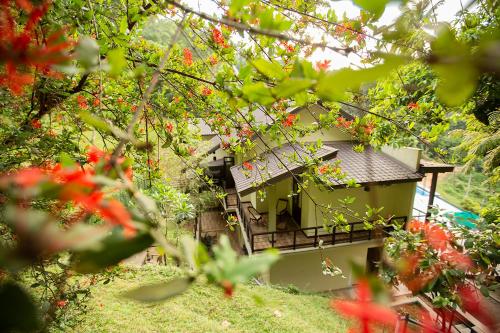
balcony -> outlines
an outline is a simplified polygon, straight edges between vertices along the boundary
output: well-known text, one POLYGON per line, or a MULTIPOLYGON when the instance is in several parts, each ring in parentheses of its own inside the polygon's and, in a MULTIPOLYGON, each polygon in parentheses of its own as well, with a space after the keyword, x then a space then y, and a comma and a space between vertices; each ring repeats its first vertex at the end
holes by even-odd
MULTIPOLYGON (((277 225, 279 230, 273 231, 268 231, 267 218, 267 214, 262 214, 262 220, 257 223, 253 218, 248 209, 252 204, 248 202, 239 203, 240 215, 242 217, 244 229, 250 244, 252 253, 262 251, 266 249, 273 248, 284 250, 294 250, 313 247, 318 247, 321 240, 323 246, 357 242, 383 238, 395 228, 390 225, 382 228, 366 229, 363 221, 350 223, 345 228, 332 227, 330 231, 322 226, 301 228, 289 215, 280 216, 277 225)), ((398 222, 406 224, 407 219, 406 215, 401 217, 393 217, 390 222, 398 222)))

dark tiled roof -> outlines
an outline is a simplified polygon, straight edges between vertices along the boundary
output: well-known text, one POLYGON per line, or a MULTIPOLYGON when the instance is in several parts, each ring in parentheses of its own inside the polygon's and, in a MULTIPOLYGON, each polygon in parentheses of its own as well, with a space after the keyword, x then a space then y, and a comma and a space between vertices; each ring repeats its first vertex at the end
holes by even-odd
POLYGON ((308 159, 317 158, 327 160, 335 157, 338 150, 328 146, 324 146, 313 153, 309 152, 300 144, 287 144, 280 147, 273 148, 271 152, 263 153, 257 160, 249 162, 252 166, 252 170, 248 170, 241 166, 235 166, 231 167, 231 173, 235 182, 237 192, 241 195, 246 195, 255 191, 264 186, 275 183, 290 176, 289 172, 298 173, 302 172, 308 159))
POLYGON ((331 142, 324 142, 324 144, 338 149, 337 159, 341 160, 340 167, 342 171, 347 174, 347 178, 339 182, 335 181, 340 186, 344 186, 348 179, 353 179, 360 184, 386 184, 402 182, 414 182, 422 179, 424 177, 419 173, 414 171, 401 162, 380 151, 376 151, 370 146, 366 146, 363 152, 359 153, 354 151, 353 147, 359 143, 351 141, 333 141, 331 142))
POLYGON ((431 173, 435 172, 440 173, 450 172, 454 170, 454 166, 453 165, 445 164, 427 160, 421 160, 420 163, 419 172, 424 173, 431 173))
MULTIPOLYGON (((206 153, 213 153, 220 148, 221 140, 219 136, 217 136, 204 121, 203 119, 198 119, 200 120, 199 125, 201 132, 201 136, 210 136, 215 135, 209 140, 210 144, 209 149, 206 153)), ((269 117, 262 111, 258 109, 259 110, 254 111, 254 115, 256 124, 261 125, 261 124, 270 125, 272 124, 273 120, 269 117)), ((342 109, 339 111, 339 115, 349 120, 353 120, 355 118, 350 114, 342 109)), ((288 108, 287 112, 291 114, 296 114, 300 112, 305 107, 288 108)), ((251 139, 256 139, 258 134, 254 134, 251 139)), ((316 105, 326 110, 328 110, 323 106, 318 104, 316 105)))

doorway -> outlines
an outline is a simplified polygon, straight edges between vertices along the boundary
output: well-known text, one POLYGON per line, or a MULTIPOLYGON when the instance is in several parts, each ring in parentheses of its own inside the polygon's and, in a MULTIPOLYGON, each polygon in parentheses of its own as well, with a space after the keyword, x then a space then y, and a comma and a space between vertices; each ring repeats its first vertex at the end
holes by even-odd
POLYGON ((382 247, 375 247, 371 248, 368 248, 367 255, 366 265, 368 274, 369 273, 376 273, 378 272, 379 264, 382 258, 382 247))
POLYGON ((295 222, 300 226, 301 224, 301 210, 300 203, 301 193, 297 193, 299 186, 295 178, 293 178, 293 184, 292 188, 293 192, 292 201, 292 216, 295 222))

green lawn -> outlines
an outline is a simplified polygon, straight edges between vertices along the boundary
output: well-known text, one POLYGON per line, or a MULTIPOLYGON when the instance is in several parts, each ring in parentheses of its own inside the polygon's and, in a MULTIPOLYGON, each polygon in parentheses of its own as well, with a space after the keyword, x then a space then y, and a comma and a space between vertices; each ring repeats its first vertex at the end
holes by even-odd
POLYGON ((166 280, 179 273, 176 268, 148 265, 140 268, 125 269, 120 275, 107 285, 100 285, 93 287, 92 297, 89 303, 89 311, 81 317, 82 323, 72 329, 66 328, 64 332, 270 332, 347 332, 350 323, 331 310, 328 305, 329 299, 323 296, 307 294, 295 294, 282 290, 266 286, 248 285, 239 286, 232 298, 225 298, 221 289, 200 282, 184 294, 165 302, 152 304, 140 303, 122 298, 120 294, 137 286, 166 280))
POLYGON ((451 174, 438 182, 437 190, 443 199, 464 210, 478 211, 480 206, 484 205, 490 193, 483 183, 487 178, 484 174, 476 172, 468 174, 459 173, 451 174), (470 178, 470 186, 469 183, 469 176, 470 178))

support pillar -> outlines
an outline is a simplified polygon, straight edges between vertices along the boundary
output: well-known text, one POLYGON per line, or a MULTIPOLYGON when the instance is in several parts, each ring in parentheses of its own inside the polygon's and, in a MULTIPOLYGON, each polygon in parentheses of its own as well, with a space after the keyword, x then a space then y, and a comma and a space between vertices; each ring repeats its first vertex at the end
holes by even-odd
POLYGON ((432 175, 430 192, 429 193, 428 207, 427 208, 426 217, 428 217, 431 215, 429 211, 429 210, 433 204, 436 190, 438 177, 438 173, 437 172, 433 172, 432 175))
POLYGON ((276 206, 277 202, 276 187, 272 185, 267 187, 267 191, 268 213, 268 231, 276 231, 276 206))

